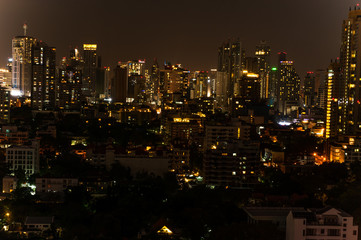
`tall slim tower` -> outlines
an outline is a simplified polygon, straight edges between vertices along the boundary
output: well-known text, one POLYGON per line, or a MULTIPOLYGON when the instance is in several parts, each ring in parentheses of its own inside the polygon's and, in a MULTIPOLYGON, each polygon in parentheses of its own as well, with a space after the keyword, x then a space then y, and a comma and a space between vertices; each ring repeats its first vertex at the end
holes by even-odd
POLYGON ((226 95, 228 102, 233 97, 236 83, 241 77, 241 72, 245 65, 244 60, 244 50, 242 49, 242 45, 239 39, 235 40, 230 40, 227 42, 223 43, 221 47, 219 47, 218 52, 218 72, 225 72, 227 76, 226 83, 223 84, 227 87, 226 95))
POLYGON ((339 108, 339 104, 343 94, 341 84, 342 86, 342 81, 340 63, 336 61, 330 64, 327 70, 326 95, 327 93, 326 99, 327 97, 326 104, 326 117, 325 122, 326 126, 325 131, 325 137, 328 138, 332 137, 336 137, 339 132, 342 132, 342 118, 339 117, 342 116, 342 108, 339 108))
POLYGON ((90 97, 95 97, 96 87, 96 81, 97 59, 97 44, 83 44, 83 55, 84 61, 83 76, 83 91, 85 96, 90 97))
POLYGON ((32 79, 31 76, 32 68, 31 64, 32 58, 32 46, 36 43, 36 39, 28 36, 26 36, 27 25, 24 25, 24 36, 17 36, 12 39, 12 56, 13 60, 12 73, 12 81, 13 89, 20 95, 29 97, 31 94, 31 83, 32 79))
POLYGON ((299 104, 300 88, 300 79, 294 68, 293 61, 286 61, 286 53, 279 53, 279 57, 280 61, 279 62, 278 74, 277 91, 277 102, 278 110, 285 115, 289 115, 292 111, 297 109, 299 104))
POLYGON ((342 118, 342 133, 354 133, 361 132, 361 103, 360 105, 361 98, 360 94, 361 62, 361 55, 360 51, 361 47, 361 31, 359 30, 361 27, 361 11, 359 7, 355 7, 353 11, 350 8, 348 19, 343 21, 342 32, 342 40, 340 56, 341 58, 341 69, 343 76, 343 84, 341 85, 343 96, 339 99, 342 110, 341 120, 342 118))
POLYGON ((260 82, 260 95, 261 99, 266 99, 268 98, 269 86, 270 64, 270 47, 267 43, 266 41, 261 41, 259 45, 256 46, 256 50, 255 55, 257 59, 259 68, 258 71, 260 82))

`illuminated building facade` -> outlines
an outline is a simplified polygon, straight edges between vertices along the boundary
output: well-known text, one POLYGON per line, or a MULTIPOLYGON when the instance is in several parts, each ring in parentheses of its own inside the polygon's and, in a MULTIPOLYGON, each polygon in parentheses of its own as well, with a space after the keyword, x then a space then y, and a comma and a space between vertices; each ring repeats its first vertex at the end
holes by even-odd
POLYGON ((74 110, 79 111, 82 105, 86 101, 82 91, 82 83, 83 77, 82 66, 82 62, 79 56, 79 53, 77 49, 72 49, 70 55, 69 59, 64 58, 62 64, 62 65, 59 69, 59 76, 58 83, 56 91, 56 97, 57 105, 60 109, 67 110, 74 110))
POLYGON ((0 67, 0 85, 3 87, 11 87, 12 81, 12 73, 7 69, 1 69, 0 67))
POLYGON ((342 132, 342 105, 339 104, 343 94, 342 91, 342 84, 341 67, 339 62, 334 62, 329 65, 328 70, 328 74, 326 86, 327 91, 326 112, 325 125, 326 123, 325 132, 325 138, 336 137, 338 133, 342 132))
POLYGON ((53 110, 55 107, 55 102, 56 64, 56 48, 47 46, 44 42, 38 42, 33 45, 32 56, 32 77, 31 100, 31 105, 33 109, 42 110, 53 110))
POLYGON ((149 83, 150 97, 152 103, 154 101, 158 104, 156 105, 160 105, 160 100, 159 102, 160 96, 160 90, 159 85, 160 71, 158 63, 156 59, 155 59, 152 66, 150 77, 150 85, 149 83))
POLYGON ((239 97, 243 98, 245 102, 249 102, 256 103, 260 101, 260 82, 259 75, 254 73, 246 72, 248 71, 243 71, 243 73, 240 79, 237 83, 237 87, 235 93, 235 97, 239 97))
POLYGON ((259 74, 260 84, 260 95, 261 99, 266 99, 268 98, 269 88, 269 83, 270 63, 270 55, 271 51, 270 47, 267 43, 266 41, 261 41, 259 45, 256 46, 256 50, 255 55, 257 59, 259 68, 257 72, 255 72, 259 74))
MULTIPOLYGON (((277 102, 278 110, 285 115, 289 115, 292 111, 297 110, 299 105, 300 89, 300 79, 294 68, 293 61, 280 60, 279 65, 278 73, 277 102)), ((285 59, 286 55, 283 53, 279 55, 281 59, 285 59)))
POLYGON ((275 103, 277 99, 277 95, 278 91, 277 92, 278 82, 278 76, 279 76, 278 72, 278 68, 277 67, 273 67, 270 69, 269 76, 269 80, 268 97, 269 101, 268 101, 270 106, 274 106, 274 102, 275 103))
POLYGON ((210 83, 210 79, 207 72, 204 71, 200 71, 196 73, 196 97, 208 97, 210 96, 211 88, 210 83))
POLYGON ((8 123, 10 120, 10 97, 11 89, 8 87, 0 87, 0 122, 3 123, 8 123))
POLYGON ((85 96, 90 97, 95 97, 96 83, 97 58, 97 44, 83 44, 83 59, 84 63, 83 68, 83 91, 85 96))
POLYGON ((32 46, 36 43, 36 39, 26 36, 17 36, 12 39, 12 57, 13 61, 12 70, 12 86, 17 95, 20 95, 30 97, 31 93, 32 71, 32 46))
POLYGON ((236 40, 229 40, 228 42, 224 42, 220 48, 219 46, 218 53, 218 69, 217 67, 218 72, 226 72, 226 83, 222 83, 227 87, 226 92, 226 96, 227 100, 222 102, 228 102, 228 99, 231 99, 233 96, 236 82, 238 81, 241 75, 241 70, 245 68, 244 63, 245 59, 244 55, 245 53, 243 48, 242 50, 242 44, 238 39, 236 40))
POLYGON ((361 31, 359 31, 361 24, 361 9, 355 7, 355 9, 349 11, 348 19, 343 20, 340 58, 343 77, 343 84, 341 85, 343 94, 339 101, 342 108, 342 114, 341 118, 343 119, 342 126, 342 133, 350 133, 361 132, 361 108, 360 99, 361 101, 360 91, 361 65, 361 59, 359 49, 361 49, 361 31))

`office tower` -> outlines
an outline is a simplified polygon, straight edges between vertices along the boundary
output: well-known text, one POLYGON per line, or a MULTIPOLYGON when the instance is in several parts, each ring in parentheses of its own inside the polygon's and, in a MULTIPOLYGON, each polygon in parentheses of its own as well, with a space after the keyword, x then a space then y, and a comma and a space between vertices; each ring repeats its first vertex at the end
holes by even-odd
POLYGON ((146 98, 146 92, 145 69, 144 64, 145 66, 145 60, 134 60, 132 61, 128 61, 126 65, 127 67, 128 77, 128 81, 127 90, 128 88, 127 97, 127 102, 145 102, 146 98))
POLYGON ((225 72, 227 77, 225 85, 227 86, 227 90, 226 95, 227 100, 222 102, 228 102, 228 99, 232 99, 234 92, 234 87, 237 80, 239 80, 241 74, 241 70, 243 70, 245 66, 244 59, 244 51, 241 43, 238 39, 236 40, 229 40, 228 42, 224 42, 220 48, 219 46, 218 53, 218 66, 217 70, 220 72, 225 72))
POLYGON ((343 76, 343 84, 341 84, 343 95, 340 99, 340 103, 342 108, 342 114, 341 118, 343 119, 342 128, 342 133, 351 133, 353 134, 361 132, 361 116, 360 91, 361 65, 359 51, 361 48, 361 31, 358 30, 361 28, 361 9, 355 7, 353 11, 350 8, 348 19, 343 21, 341 46, 340 57, 341 65, 343 76))
POLYGON ((261 99, 265 99, 268 98, 269 89, 269 83, 270 63, 270 46, 266 44, 268 43, 265 41, 261 41, 259 45, 256 46, 256 50, 255 55, 258 61, 258 66, 259 68, 257 72, 255 72, 259 74, 260 82, 260 89, 261 99))
POLYGON ((128 74, 126 65, 120 63, 119 62, 117 66, 114 70, 114 77, 111 82, 111 97, 113 102, 120 102, 125 103, 126 101, 128 89, 128 74))
POLYGON ((98 99, 108 99, 110 96, 109 92, 110 88, 110 67, 104 67, 98 66, 97 70, 96 68, 96 73, 95 92, 95 98, 98 99))
POLYGON ((278 82, 278 76, 279 76, 278 72, 278 68, 277 67, 273 67, 270 69, 269 76, 269 82, 268 95, 268 99, 269 99, 268 103, 270 106, 274 106, 274 102, 275 103, 277 99, 277 95, 278 91, 277 92, 278 82))
POLYGON ((32 48, 32 66, 31 105, 33 109, 42 110, 53 110, 55 107, 55 103, 56 63, 56 49, 53 47, 49 47, 46 43, 42 42, 36 42, 32 48))
POLYGON ((97 44, 83 44, 83 59, 84 63, 83 68, 83 91, 85 96, 94 98, 95 96, 96 81, 97 59, 97 44))
POLYGON ((31 94, 31 76, 32 46, 36 43, 36 39, 28 36, 26 36, 26 25, 24 25, 24 36, 17 36, 12 39, 12 57, 13 61, 12 70, 12 83, 14 92, 18 95, 29 97, 31 94))
POLYGON ((82 68, 83 70, 82 62, 80 58, 78 49, 72 49, 70 53, 70 58, 63 58, 61 67, 59 69, 59 77, 56 92, 56 103, 59 108, 63 110, 72 110, 79 111, 82 105, 85 101, 85 97, 82 92, 83 82, 82 84, 83 75, 82 68))
POLYGON ((149 98, 153 99, 150 101, 156 101, 157 105, 160 105, 160 100, 159 102, 160 97, 159 80, 159 66, 156 58, 154 61, 152 65, 150 80, 151 82, 150 87, 151 93, 151 97, 149 98))
POLYGON ((294 68, 293 61, 286 61, 286 53, 280 53, 279 56, 280 61, 279 62, 278 74, 277 101, 278 111, 285 115, 289 115, 293 111, 297 110, 299 106, 300 86, 300 79, 294 68))
POLYGON ((174 95, 178 95, 182 98, 185 98, 187 94, 191 84, 189 79, 190 71, 183 69, 181 65, 177 64, 178 65, 165 65, 165 70, 160 70, 159 75, 159 86, 160 98, 162 102, 172 102, 174 98, 174 95))
POLYGON ((340 118, 342 115, 342 110, 341 105, 339 105, 340 100, 343 96, 342 87, 342 83, 341 66, 339 62, 335 61, 330 64, 327 70, 328 74, 327 82, 326 86, 327 92, 326 90, 327 95, 326 108, 326 118, 325 122, 326 126, 325 131, 325 137, 328 138, 332 137, 336 137, 339 132, 342 132, 342 118, 340 118))
POLYGON ((315 106, 316 100, 315 80, 315 76, 314 72, 307 72, 307 73, 304 80, 303 97, 304 97, 303 100, 304 106, 310 108, 314 106, 315 106))

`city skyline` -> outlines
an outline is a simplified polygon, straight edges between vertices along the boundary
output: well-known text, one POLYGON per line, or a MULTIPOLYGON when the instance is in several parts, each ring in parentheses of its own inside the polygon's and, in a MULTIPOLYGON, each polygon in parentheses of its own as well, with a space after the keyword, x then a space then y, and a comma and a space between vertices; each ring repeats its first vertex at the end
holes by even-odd
POLYGON ((271 46, 272 64, 276 64, 275 60, 277 51, 285 51, 289 54, 289 58, 295 61, 296 68, 301 76, 307 71, 323 68, 327 68, 329 61, 339 56, 341 30, 341 22, 351 6, 355 6, 358 1, 295 1, 291 3, 283 0, 275 2, 260 1, 256 3, 242 3, 234 1, 228 1, 221 4, 219 1, 210 2, 200 1, 193 3, 187 1, 177 4, 160 1, 156 4, 146 2, 128 3, 84 1, 71 2, 71 9, 66 1, 61 4, 40 0, 29 2, 20 0, 16 2, 5 0, 0 3, 1 23, 2 34, 0 38, 0 65, 5 66, 7 58, 11 56, 11 38, 23 34, 22 24, 26 22, 29 26, 28 35, 44 41, 57 48, 57 60, 67 55, 71 47, 81 47, 83 43, 97 43, 104 65, 114 67, 118 61, 125 61, 133 59, 146 59, 150 65, 155 57, 160 63, 166 60, 175 63, 181 63, 187 68, 194 70, 206 70, 217 67, 217 49, 225 39, 239 37, 245 47, 247 55, 253 56, 256 46, 260 40, 267 40, 271 46))

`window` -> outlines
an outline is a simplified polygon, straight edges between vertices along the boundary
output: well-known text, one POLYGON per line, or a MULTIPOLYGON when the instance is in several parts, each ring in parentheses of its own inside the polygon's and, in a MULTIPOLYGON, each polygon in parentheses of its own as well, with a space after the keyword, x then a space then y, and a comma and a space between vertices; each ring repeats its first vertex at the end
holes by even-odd
POLYGON ((357 235, 357 230, 354 230, 353 233, 353 235, 357 235))

